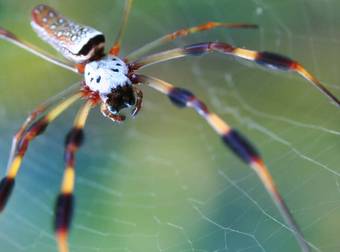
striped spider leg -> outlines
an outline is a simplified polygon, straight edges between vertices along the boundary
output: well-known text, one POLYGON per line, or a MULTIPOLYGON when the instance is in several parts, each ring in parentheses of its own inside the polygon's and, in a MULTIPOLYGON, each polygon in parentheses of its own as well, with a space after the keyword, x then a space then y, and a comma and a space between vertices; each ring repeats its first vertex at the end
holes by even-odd
POLYGON ((39 57, 54 64, 66 69, 77 73, 78 72, 76 68, 72 65, 68 63, 61 61, 60 60, 37 48, 33 45, 27 42, 20 39, 15 35, 11 32, 4 29, 4 28, 0 27, 0 39, 3 39, 17 46, 22 48, 39 57))
POLYGON ((14 186, 16 177, 21 165, 22 161, 30 142, 45 131, 49 123, 50 123, 81 97, 81 93, 79 90, 79 82, 67 90, 67 92, 64 91, 49 101, 40 105, 33 111, 30 114, 13 138, 11 150, 7 168, 7 173, 0 183, 0 211, 3 210, 9 198, 14 186))
MULTIPOLYGON (((156 48, 171 41, 178 39, 176 38, 187 36, 196 33, 206 31, 220 27, 232 29, 250 29, 258 28, 258 26, 254 24, 240 23, 225 23, 209 21, 205 23, 188 28, 184 28, 171 33, 165 35, 155 40, 148 43, 125 56, 124 61, 131 61, 138 58, 143 55, 156 48)), ((113 45, 109 51, 109 54, 115 56, 119 55, 123 33, 126 28, 129 14, 130 10, 131 10, 132 0, 126 0, 122 23, 116 39, 113 45)))
POLYGON ((216 114, 210 111, 207 106, 190 91, 182 88, 175 87, 171 84, 162 80, 152 77, 138 74, 134 74, 133 78, 133 82, 135 85, 142 84, 146 85, 166 95, 174 105, 180 108, 186 107, 194 109, 214 130, 218 134, 229 149, 245 163, 255 171, 271 197, 285 221, 296 238, 302 251, 310 251, 309 246, 302 233, 298 225, 295 221, 279 191, 270 173, 256 149, 244 136, 225 122, 216 114))
POLYGON ((125 60, 130 62, 142 56, 156 48, 171 41, 178 39, 176 38, 187 36, 196 33, 206 31, 220 27, 232 29, 250 29, 248 28, 254 29, 259 27, 253 24, 239 23, 227 23, 215 22, 209 21, 209 22, 188 28, 184 28, 171 33, 165 35, 155 40, 150 42, 130 53, 125 57, 125 60))
MULTIPOLYGON (((60 193, 56 200, 55 213, 55 226, 56 238, 60 252, 68 252, 67 238, 73 210, 73 194, 75 175, 75 154, 82 142, 83 136, 83 129, 91 107, 101 103, 101 98, 106 100, 101 107, 102 113, 114 121, 123 121, 125 117, 113 114, 112 109, 120 109, 127 106, 135 106, 130 115, 135 116, 140 110, 142 103, 142 93, 138 88, 127 85, 121 88, 117 87, 117 92, 110 93, 99 96, 99 91, 103 91, 103 87, 99 88, 87 76, 81 85, 77 84, 64 91, 59 95, 40 105, 30 114, 13 139, 6 176, 0 182, 0 211, 3 211, 13 190, 16 177, 18 173, 24 156, 31 141, 44 132, 48 125, 75 102, 81 98, 88 99, 80 110, 74 121, 74 125, 66 137, 65 150, 65 159, 66 165, 60 193)), ((31 25, 41 38, 47 42, 72 63, 65 63, 36 48, 32 45, 19 39, 12 33, 0 27, 0 38, 10 42, 46 60, 73 72, 84 73, 87 64, 87 72, 96 71, 91 66, 96 65, 96 61, 104 57, 104 45, 105 39, 102 33, 90 27, 80 25, 66 18, 50 7, 45 5, 39 5, 32 10, 32 20, 31 25)), ((129 70, 123 61, 116 57, 108 57, 106 64, 116 68, 111 68, 117 81, 111 86, 112 76, 102 73, 104 81, 109 81, 108 91, 117 84, 130 83, 127 77, 120 72, 129 70)), ((114 46, 119 53, 121 37, 128 18, 125 17, 118 37, 114 46)), ((128 15, 131 4, 131 0, 129 0, 124 14, 128 15)), ((100 82, 96 77, 96 82, 100 82)))
POLYGON ((55 227, 58 244, 60 252, 64 252, 68 251, 67 240, 68 232, 72 217, 73 213, 73 208, 74 202, 73 195, 75 179, 75 154, 78 149, 81 145, 83 141, 84 136, 83 129, 84 127, 91 108, 96 104, 90 99, 85 103, 79 111, 74 121, 74 125, 67 135, 65 143, 65 162, 66 164, 60 193, 57 199, 55 209, 55 227))
MULTIPOLYGON (((180 107, 192 107, 207 121, 222 138, 229 148, 252 168, 257 174, 276 205, 282 216, 293 232, 295 237, 299 244, 302 251, 310 251, 309 245, 305 240, 301 231, 280 194, 268 170, 255 150, 243 136, 232 129, 216 115, 210 112, 203 102, 199 100, 188 90, 177 88, 166 82, 155 78, 136 74, 132 74, 133 84, 143 83, 167 95, 174 104, 180 107)), ((146 56, 129 63, 130 71, 134 72, 148 66, 173 59, 189 56, 200 56, 207 53, 216 52, 248 60, 273 70, 294 71, 301 75, 328 97, 338 108, 340 105, 340 100, 334 95, 315 77, 310 73, 299 63, 284 56, 275 53, 265 52, 260 52, 234 47, 226 43, 220 42, 204 42, 202 43, 188 45, 182 48, 177 48, 146 56)))
POLYGON ((85 124, 89 109, 93 106, 97 105, 99 98, 93 93, 86 88, 76 83, 70 87, 46 102, 40 105, 33 111, 29 115, 14 137, 12 143, 10 158, 9 158, 6 176, 0 181, 0 212, 3 211, 15 185, 15 179, 21 166, 22 161, 31 141, 44 132, 48 126, 53 121, 68 108, 81 98, 85 98, 88 100, 79 111, 74 123, 74 127, 70 131, 66 137, 65 146, 65 159, 66 165, 64 177, 60 195, 57 199, 55 218, 55 227, 60 251, 68 251, 66 245, 65 239, 72 214, 72 198, 74 167, 74 156, 83 139, 83 134, 82 130, 85 124))
POLYGON ((201 55, 211 52, 218 52, 252 61, 269 68, 279 70, 294 71, 301 75, 325 94, 339 107, 339 100, 299 63, 277 54, 266 52, 258 52, 239 48, 220 42, 209 42, 190 45, 184 47, 158 53, 140 58, 140 55, 145 54, 159 46, 177 38, 219 27, 232 28, 257 28, 253 24, 232 24, 211 22, 173 32, 147 44, 128 55, 123 59, 118 57, 121 47, 122 36, 126 27, 133 0, 126 0, 122 20, 116 40, 106 56, 104 52, 105 37, 102 33, 91 27, 81 25, 63 16, 53 9, 45 5, 40 5, 33 9, 31 25, 38 35, 72 63, 65 63, 36 48, 28 43, 18 39, 15 35, 4 29, 0 28, 0 39, 4 39, 48 61, 74 72, 83 74, 84 78, 82 85, 78 85, 76 90, 72 87, 62 95, 63 100, 56 98, 43 104, 33 111, 14 137, 6 176, 0 181, 0 211, 4 209, 10 195, 23 158, 30 142, 44 131, 48 125, 52 121, 75 102, 81 98, 87 99, 85 103, 80 109, 76 117, 72 128, 67 135, 65 145, 65 169, 59 196, 57 197, 55 209, 55 229, 59 252, 68 252, 68 236, 73 210, 75 174, 75 155, 83 141, 83 131, 90 109, 96 105, 100 105, 100 110, 103 115, 115 122, 124 122, 125 116, 119 112, 126 108, 131 108, 131 116, 136 116, 142 106, 143 93, 138 89, 137 84, 145 84, 167 95, 174 104, 180 107, 190 107, 195 109, 212 127, 222 138, 224 142, 237 156, 251 167, 257 174, 275 203, 284 219, 289 226, 299 244, 302 251, 309 251, 309 244, 305 241, 299 228, 279 192, 270 174, 256 150, 245 137, 233 129, 214 113, 210 112, 205 104, 194 96, 190 91, 181 88, 177 88, 164 81, 143 75, 139 75, 137 71, 147 66, 176 58, 192 55, 201 55))
POLYGON ((240 48, 235 47, 229 44, 222 42, 204 42, 190 45, 181 48, 177 48, 143 57, 129 64, 130 68, 133 70, 141 69, 150 65, 174 59, 189 56, 199 56, 208 53, 216 52, 254 62, 268 69, 276 70, 289 71, 295 72, 302 76, 326 96, 338 107, 340 107, 340 100, 333 94, 314 76, 304 68, 301 64, 296 61, 275 53, 267 52, 261 52, 240 48))

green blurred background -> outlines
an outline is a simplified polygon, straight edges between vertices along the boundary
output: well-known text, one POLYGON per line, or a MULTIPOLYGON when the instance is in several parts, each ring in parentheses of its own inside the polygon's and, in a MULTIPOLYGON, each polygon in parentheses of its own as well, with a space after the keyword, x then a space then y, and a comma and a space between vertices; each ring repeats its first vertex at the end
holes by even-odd
MULTIPOLYGON (((71 252, 149 251, 299 251, 295 240, 282 224, 282 219, 255 174, 225 149, 213 131, 193 111, 174 108, 164 97, 151 90, 143 88, 145 98, 143 110, 135 120, 127 120, 123 125, 114 125, 94 109, 86 128, 86 143, 79 153, 77 165, 78 176, 76 188, 77 204, 70 240, 71 252)), ((223 118, 247 135, 259 148, 293 214, 300 225, 307 240, 319 251, 340 251, 340 213, 340 174, 339 110, 307 82, 293 74, 270 72, 236 60, 215 54, 200 58, 187 58, 150 67, 144 72, 192 90, 223 118)), ((317 76, 340 98, 339 56, 340 36, 340 1, 298 0, 204 0, 177 0, 167 1, 135 0, 124 42, 124 54, 168 32, 209 21, 248 22, 260 25, 260 30, 216 30, 181 39, 161 49, 202 41, 226 41, 241 47, 279 52, 298 60, 317 76)), ((70 126, 76 110, 76 105, 48 128, 47 132, 33 143, 27 154, 12 198, 6 210, 0 217, 0 251, 8 252, 23 251, 56 251, 52 228, 53 209, 63 170, 63 138, 70 126)), ((39 103, 79 80, 78 76, 59 68, 5 42, 0 40, 0 160, 1 174, 4 174, 11 138, 28 113, 39 103)), ((75 20, 93 26, 105 33, 109 44, 114 40, 122 12, 123 0, 99 1, 44 1, 75 20)), ((41 1, 0 1, 0 24, 25 39, 53 53, 51 48, 39 40, 30 27, 30 10, 41 1)))

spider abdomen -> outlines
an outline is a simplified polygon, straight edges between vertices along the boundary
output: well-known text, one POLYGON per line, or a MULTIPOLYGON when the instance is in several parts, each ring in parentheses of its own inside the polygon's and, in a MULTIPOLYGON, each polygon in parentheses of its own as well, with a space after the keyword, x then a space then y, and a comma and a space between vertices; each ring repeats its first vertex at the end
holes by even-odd
POLYGON ((66 58, 77 63, 81 63, 96 57, 96 55, 102 55, 104 47, 105 39, 102 33, 91 27, 81 25, 61 15, 51 7, 42 4, 35 7, 32 11, 32 19, 31 23, 32 27, 40 37, 52 46, 66 58))

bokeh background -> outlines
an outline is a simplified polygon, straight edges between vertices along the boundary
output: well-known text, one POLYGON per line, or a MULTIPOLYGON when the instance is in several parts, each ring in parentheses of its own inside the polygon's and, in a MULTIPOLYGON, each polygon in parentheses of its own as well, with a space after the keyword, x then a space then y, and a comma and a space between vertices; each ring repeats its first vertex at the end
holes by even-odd
MULTIPOLYGON (((285 227, 279 214, 255 174, 224 148, 220 140, 201 118, 191 111, 174 108, 164 96, 143 87, 145 97, 143 110, 137 118, 115 126, 94 109, 86 128, 86 141, 77 158, 77 202, 70 242, 71 252, 154 251, 299 251, 295 240, 285 227)), ((293 214, 300 225, 307 240, 314 245, 314 251, 339 251, 340 213, 340 129, 339 110, 303 79, 293 74, 271 72, 225 56, 214 54, 203 57, 182 59, 150 67, 144 72, 192 90, 223 118, 248 136, 261 152, 293 214)), ((241 47, 279 52, 298 60, 317 76, 340 98, 339 52, 340 44, 340 1, 300 0, 204 0, 166 0, 159 1, 135 0, 124 42, 124 54, 166 33, 208 21, 245 22, 260 24, 260 30, 229 30, 219 29, 178 40, 158 50, 203 41, 226 41, 241 47)), ((77 108, 75 106, 58 119, 43 135, 33 142, 26 156, 14 193, 6 210, 0 217, 0 251, 11 252, 56 251, 52 228, 53 209, 63 170, 63 138, 70 126, 77 108)), ((42 60, 4 41, 0 41, 0 172, 4 174, 12 136, 27 115, 37 104, 79 80, 78 76, 42 60)), ((95 27, 105 33, 109 44, 114 40, 122 14, 123 0, 91 1, 43 1, 75 20, 95 27)), ((29 41, 53 53, 52 49, 41 41, 30 28, 30 10, 41 1, 0 1, 0 24, 29 41)))

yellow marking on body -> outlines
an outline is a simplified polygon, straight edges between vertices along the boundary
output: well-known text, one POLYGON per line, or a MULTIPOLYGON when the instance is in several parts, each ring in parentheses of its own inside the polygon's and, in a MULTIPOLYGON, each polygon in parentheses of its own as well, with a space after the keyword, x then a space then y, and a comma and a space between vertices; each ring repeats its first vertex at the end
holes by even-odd
POLYGON ((7 177, 11 178, 15 178, 15 176, 16 176, 22 161, 22 156, 16 156, 12 162, 8 170, 7 177))
POLYGON ((234 23, 206 22, 208 23, 200 24, 200 25, 187 28, 184 28, 166 35, 159 38, 130 53, 126 58, 129 62, 134 59, 137 59, 148 52, 157 47, 163 44, 172 40, 198 32, 202 32, 211 29, 219 27, 229 28, 233 29, 242 28, 257 28, 257 26, 252 24, 234 23))
POLYGON ((193 32, 197 32, 211 29, 216 27, 223 26, 227 26, 227 24, 214 22, 207 22, 209 23, 202 24, 192 28, 188 31, 193 32))
MULTIPOLYGON (((68 165, 65 169, 61 188, 61 192, 66 194, 68 193, 72 193, 74 188, 75 178, 75 171, 73 166, 68 165)), ((84 126, 90 110, 92 107, 92 103, 89 99, 83 106, 78 113, 74 121, 74 127, 80 129, 82 129, 84 126)), ((72 147, 70 151, 69 149, 68 151, 73 152, 77 149, 72 147)))
POLYGON ((62 193, 66 194, 70 194, 73 192, 74 188, 75 176, 75 172, 74 167, 71 166, 67 166, 67 167, 65 170, 62 184, 61 191, 62 193))
POLYGON ((263 183, 268 191, 272 193, 270 194, 275 194, 277 193, 277 189, 272 177, 269 171, 262 161, 257 160, 253 160, 250 165, 255 171, 260 178, 263 183))
POLYGON ((48 113, 45 118, 46 118, 47 122, 51 122, 52 121, 66 109, 72 104, 76 101, 81 97, 81 93, 80 92, 76 94, 67 99, 63 102, 48 113))
POLYGON ((174 87, 174 86, 166 82, 156 78, 152 77, 146 77, 141 75, 142 80, 143 84, 145 84, 151 87, 164 94, 168 95, 174 87))
POLYGON ((316 85, 319 85, 319 81, 311 74, 304 68, 299 64, 297 64, 294 66, 294 70, 306 79, 312 82, 316 85))
POLYGON ((208 122, 214 129, 219 135, 223 135, 228 134, 228 133, 231 129, 229 125, 222 120, 219 116, 214 113, 209 113, 206 117, 206 119, 208 122))
POLYGON ((138 69, 142 69, 144 66, 149 65, 147 66, 154 64, 169 60, 169 59, 173 59, 183 57, 186 55, 185 50, 181 48, 177 48, 161 53, 157 53, 153 55, 144 57, 139 60, 137 60, 131 64, 138 67, 138 69))
POLYGON ((84 126, 90 110, 92 107, 92 103, 89 99, 88 103, 87 101, 84 106, 77 115, 77 116, 75 120, 74 127, 80 129, 82 129, 84 126))
POLYGON ((59 250, 58 248, 58 251, 61 252, 68 252, 67 236, 68 235, 66 230, 60 230, 62 231, 57 231, 56 238, 59 250))
POLYGON ((236 48, 233 50, 233 54, 234 54, 242 58, 249 60, 255 60, 258 54, 256 51, 254 51, 246 49, 240 48, 236 48))

